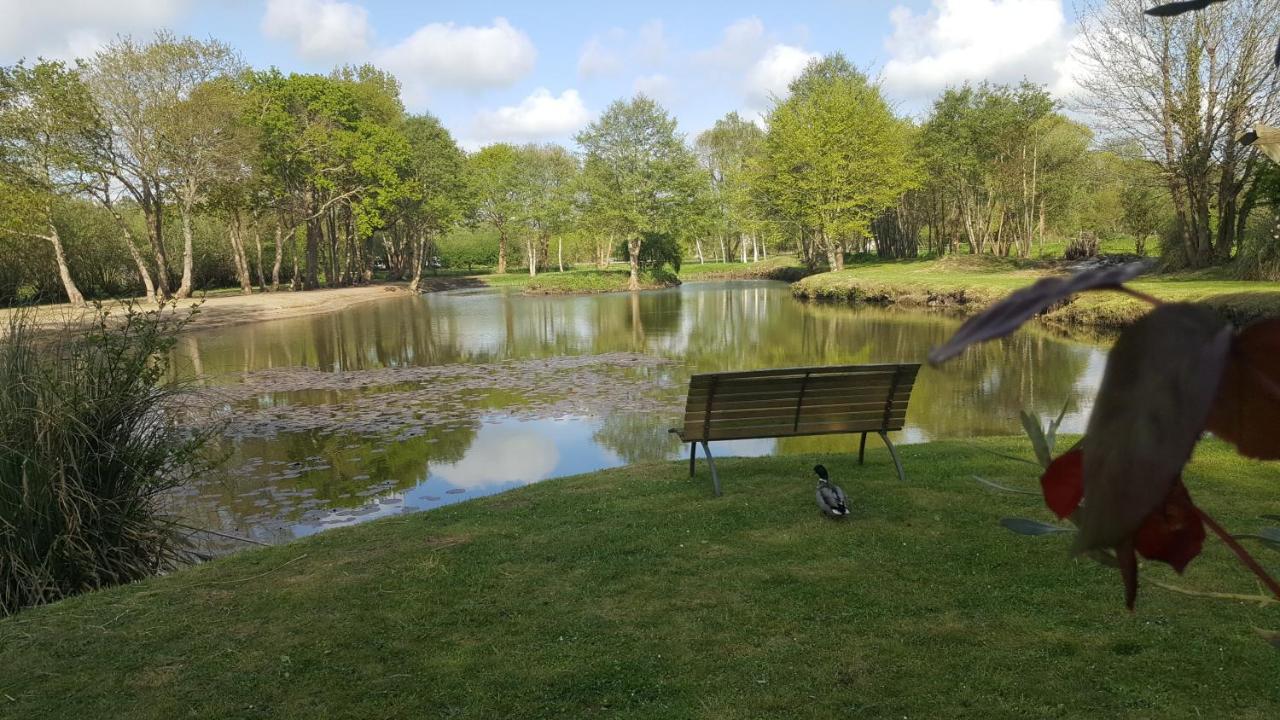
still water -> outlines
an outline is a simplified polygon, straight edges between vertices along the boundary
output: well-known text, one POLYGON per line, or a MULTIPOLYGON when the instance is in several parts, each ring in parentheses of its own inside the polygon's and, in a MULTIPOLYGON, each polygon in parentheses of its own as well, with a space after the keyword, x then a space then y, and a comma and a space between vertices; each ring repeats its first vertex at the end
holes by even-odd
MULTIPOLYGON (((272 542, 381 516, 447 504, 550 478, 631 463, 678 458, 683 448, 666 430, 678 423, 690 373, 810 365, 919 361, 954 330, 960 321, 933 313, 811 304, 793 299, 786 284, 766 281, 690 283, 661 292, 560 297, 526 296, 503 290, 468 290, 413 297, 396 296, 325 315, 190 333, 175 348, 175 368, 205 388, 201 400, 224 421, 225 470, 186 490, 181 502, 190 521, 272 542)), ((1068 406, 1065 432, 1081 431, 1105 364, 1104 346, 1068 340, 1035 328, 972 350, 941 370, 922 369, 899 442, 1020 432, 1019 411, 1026 408, 1046 418, 1068 406)), ((847 450, 856 446, 856 437, 826 437, 727 442, 712 446, 719 456, 847 450)))

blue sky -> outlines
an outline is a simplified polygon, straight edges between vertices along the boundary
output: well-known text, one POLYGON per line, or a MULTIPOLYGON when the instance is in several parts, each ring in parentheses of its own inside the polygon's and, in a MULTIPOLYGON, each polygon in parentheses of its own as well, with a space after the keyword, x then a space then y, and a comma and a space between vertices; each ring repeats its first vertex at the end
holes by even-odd
POLYGON ((1074 22, 1062 0, 816 0, 809 2, 581 2, 395 2, 388 0, 173 0, 0 0, 0 63, 35 55, 66 57, 87 54, 118 33, 146 35, 161 27, 200 37, 213 36, 235 45, 252 65, 322 73, 338 63, 368 61, 390 69, 401 79, 408 108, 437 114, 467 148, 495 141, 566 141, 613 100, 642 91, 659 100, 678 117, 682 131, 692 136, 732 109, 757 118, 809 58, 837 50, 883 79, 886 93, 905 113, 921 113, 941 88, 968 80, 1018 81, 1023 76, 1069 93, 1074 22))

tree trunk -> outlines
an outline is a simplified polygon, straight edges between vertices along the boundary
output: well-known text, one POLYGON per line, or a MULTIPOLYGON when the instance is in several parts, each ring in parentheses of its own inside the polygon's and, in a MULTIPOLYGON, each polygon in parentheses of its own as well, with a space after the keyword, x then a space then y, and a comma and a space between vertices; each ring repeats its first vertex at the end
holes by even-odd
POLYGON ((181 226, 183 238, 183 265, 181 283, 175 297, 179 299, 190 298, 193 287, 193 253, 192 204, 184 200, 181 206, 180 213, 181 226))
POLYGON ((281 269, 282 269, 284 242, 284 237, 283 226, 278 216, 275 223, 275 238, 274 259, 272 272, 271 291, 275 292, 279 290, 281 269))
POLYGON ((241 287, 242 294, 248 295, 252 293, 252 283, 243 241, 243 229, 238 211, 233 216, 230 222, 228 237, 232 252, 237 279, 241 287))
POLYGON ((415 292, 419 292, 421 285, 421 279, 423 263, 423 257, 425 253, 425 239, 420 235, 411 241, 412 245, 412 279, 409 286, 410 291, 415 292))
POLYGON ((143 210, 149 243, 151 245, 156 264, 156 287, 157 299, 161 302, 169 300, 171 288, 166 250, 163 241, 163 205, 158 187, 154 190, 144 181, 143 199, 140 204, 143 210))
POLYGON ((156 303, 156 290, 150 273, 143 258, 135 245, 131 237, 125 236, 125 243, 136 266, 145 291, 146 301, 150 303, 156 303))
POLYGON ((641 238, 637 236, 628 239, 628 245, 630 264, 630 275, 628 289, 632 291, 638 291, 640 288, 639 275, 639 257, 641 246, 641 238))
POLYGON ((59 274, 64 290, 70 303, 75 306, 81 306, 85 304, 84 296, 78 288, 71 274, 59 233, 53 224, 49 222, 47 238, 52 245, 59 274))
POLYGON ((559 272, 564 272, 563 253, 563 235, 557 237, 557 252, 558 268, 559 272))
POLYGON ((499 230, 499 248, 498 263, 496 269, 496 274, 501 275, 506 273, 507 267, 507 241, 505 227, 499 230))
POLYGON ((260 230, 255 226, 253 233, 256 253, 256 266, 259 288, 261 292, 266 292, 267 288, 263 263, 263 250, 260 230))
POLYGON ((144 286, 147 303, 156 303, 156 289, 144 259, 134 243, 133 235, 123 220, 113 208, 108 209, 115 218, 123 233, 125 243, 132 259, 137 267, 140 278, 144 286))
POLYGON ((323 232, 321 219, 317 217, 313 217, 308 220, 306 231, 305 274, 303 281, 304 288, 310 290, 318 287, 319 255, 320 240, 323 232))
POLYGON ((526 249, 528 270, 530 277, 535 277, 537 273, 538 261, 537 257, 538 253, 537 242, 536 238, 532 235, 528 235, 526 239, 526 249))

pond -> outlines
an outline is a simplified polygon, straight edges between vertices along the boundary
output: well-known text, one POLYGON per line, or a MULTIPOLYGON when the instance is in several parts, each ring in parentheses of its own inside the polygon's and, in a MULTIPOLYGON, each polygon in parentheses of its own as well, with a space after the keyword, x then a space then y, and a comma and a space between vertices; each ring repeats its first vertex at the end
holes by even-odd
MULTIPOLYGON (((227 459, 221 471, 182 491, 181 510, 191 524, 275 542, 371 518, 426 509, 555 477, 626 464, 680 458, 686 450, 666 429, 678 423, 690 373, 811 365, 921 361, 960 321, 935 313, 812 304, 794 299, 785 283, 765 281, 698 282, 659 292, 586 296, 526 296, 502 290, 468 290, 374 301, 331 314, 188 333, 175 349, 175 369, 202 387, 195 401, 226 423, 220 443, 227 459)), ((1064 339, 1037 327, 973 350, 941 370, 922 369, 898 443, 1020 432, 1019 412, 1025 408, 1047 418, 1068 407, 1064 431, 1080 432, 1103 371, 1106 349, 1100 345, 1064 339)), ((724 442, 712 446, 718 456, 845 451, 856 448, 856 436, 724 442)))

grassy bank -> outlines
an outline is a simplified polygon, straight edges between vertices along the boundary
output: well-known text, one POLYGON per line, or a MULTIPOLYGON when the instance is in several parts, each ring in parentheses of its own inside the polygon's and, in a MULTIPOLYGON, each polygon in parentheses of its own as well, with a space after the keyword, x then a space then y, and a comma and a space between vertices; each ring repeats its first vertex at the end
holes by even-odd
MULTIPOLYGON (((556 272, 544 272, 532 278, 526 273, 513 273, 484 275, 474 278, 488 287, 516 287, 526 294, 592 294, 627 291, 629 283, 629 269, 606 269, 583 268, 556 272)), ((641 289, 647 290, 660 289, 679 285, 679 278, 667 272, 656 273, 641 272, 641 289)))
MULTIPOLYGON (((874 448, 860 469, 849 455, 722 460, 725 497, 711 498, 705 463, 691 482, 682 462, 628 468, 543 483, 486 499, 325 533, 288 545, 245 553, 169 576, 28 611, 0 624, 0 707, 5 717, 274 717, 563 717, 694 718, 825 717, 1200 717, 1273 718, 1280 712, 1280 655, 1252 633, 1251 626, 1280 629, 1280 609, 1184 597, 1151 586, 1154 579, 1194 588, 1253 593, 1256 586, 1216 542, 1178 580, 1163 566, 1146 568, 1137 614, 1124 612, 1119 577, 1094 563, 1067 559, 1065 537, 1026 538, 1010 535, 995 523, 1004 514, 1049 519, 1035 498, 994 493, 969 479, 973 474, 1028 487, 1027 466, 994 457, 982 448, 1026 454, 1025 442, 1000 440, 903 447, 909 483, 898 484, 883 448, 874 448), (856 512, 846 524, 825 520, 813 505, 810 466, 820 458, 850 493, 856 512)), ((1280 513, 1273 466, 1244 462, 1212 443, 1191 464, 1187 481, 1199 504, 1239 532, 1258 527, 1257 513, 1280 513)))
MULTIPOLYGON (((531 278, 526 272, 510 272, 501 275, 493 274, 470 277, 464 280, 480 285, 517 288, 528 294, 588 294, 627 291, 630 272, 623 268, 601 270, 589 267, 572 269, 562 272, 548 271, 531 278)), ((808 271, 793 256, 779 256, 755 263, 685 263, 678 274, 644 272, 641 276, 641 288, 645 290, 661 289, 678 285, 682 281, 737 279, 767 279, 793 282, 808 275, 808 271)), ((442 283, 437 289, 453 289, 458 283, 442 283)))
MULTIPOLYGON (((970 314, 1051 272, 1047 269, 996 258, 959 256, 940 259, 901 261, 869 261, 855 264, 839 272, 828 272, 803 279, 794 285, 795 295, 809 299, 839 302, 860 302, 950 308, 970 314)), ((1280 284, 1227 279, 1217 270, 1188 273, 1149 275, 1132 282, 1133 287, 1168 301, 1206 301, 1220 308, 1228 317, 1241 324, 1264 317, 1280 316, 1280 284)), ((1115 327, 1130 323, 1146 311, 1146 304, 1118 294, 1095 293, 1080 296, 1044 316, 1047 321, 1068 324, 1115 327)))
POLYGON ((695 261, 687 261, 682 267, 679 275, 685 281, 731 279, 764 279, 794 282, 811 274, 795 256, 785 255, 751 263, 728 262, 724 263, 719 262, 699 263, 695 261))

